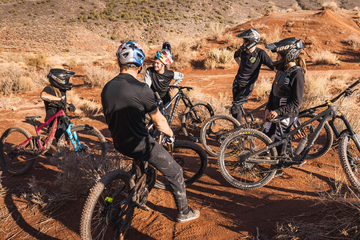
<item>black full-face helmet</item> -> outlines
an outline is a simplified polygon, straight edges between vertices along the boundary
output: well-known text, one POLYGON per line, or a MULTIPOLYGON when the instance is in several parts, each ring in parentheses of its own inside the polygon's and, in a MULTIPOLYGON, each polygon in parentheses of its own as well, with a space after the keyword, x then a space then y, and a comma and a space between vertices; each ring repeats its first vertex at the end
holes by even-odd
POLYGON ((71 77, 76 73, 62 69, 51 69, 48 74, 47 76, 52 86, 53 85, 55 87, 60 89, 61 90, 69 90, 73 87, 73 83, 69 83, 70 76, 71 77))
POLYGON ((298 40, 294 37, 290 38, 287 38, 277 42, 265 45, 265 48, 269 49, 273 52, 275 53, 279 53, 281 55, 281 59, 280 60, 273 63, 277 70, 284 69, 286 64, 295 60, 299 57, 301 50, 303 46, 301 39, 298 40))
POLYGON ((248 50, 260 42, 260 35, 258 31, 255 28, 249 29, 235 36, 237 37, 245 39, 248 43, 249 42, 246 46, 241 46, 241 50, 243 51, 247 51, 248 50))

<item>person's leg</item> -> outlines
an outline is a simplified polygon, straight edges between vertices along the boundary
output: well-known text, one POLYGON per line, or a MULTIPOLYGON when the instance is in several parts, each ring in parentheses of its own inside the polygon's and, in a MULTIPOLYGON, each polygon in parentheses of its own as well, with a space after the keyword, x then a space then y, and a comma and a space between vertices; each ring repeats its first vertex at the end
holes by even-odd
MULTIPOLYGON (((171 97, 169 92, 168 91, 162 100, 164 105, 164 106, 169 102, 171 101, 171 97)), ((164 116, 165 114, 166 119, 169 120, 172 108, 171 107, 170 105, 165 111, 164 116)))
POLYGON ((242 125, 242 108, 241 110, 242 105, 243 104, 239 102, 245 101, 248 99, 252 92, 254 88, 254 82, 253 84, 249 84, 243 87, 240 87, 238 83, 235 81, 234 80, 233 87, 233 104, 231 108, 231 112, 233 117, 236 118, 242 125))

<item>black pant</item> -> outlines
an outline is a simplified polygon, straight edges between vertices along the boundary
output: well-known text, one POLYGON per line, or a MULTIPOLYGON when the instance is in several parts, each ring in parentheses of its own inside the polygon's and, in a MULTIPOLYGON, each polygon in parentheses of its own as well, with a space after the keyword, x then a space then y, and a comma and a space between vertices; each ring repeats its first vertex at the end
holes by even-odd
MULTIPOLYGON (((235 79, 233 83, 232 91, 233 95, 233 101, 244 101, 248 99, 248 98, 251 94, 254 88, 255 83, 248 84, 244 86, 244 84, 235 79)), ((240 122, 241 125, 242 121, 242 117, 241 104, 237 104, 235 102, 231 108, 231 112, 232 116, 240 122)))
POLYGON ((143 161, 147 161, 159 171, 160 171, 167 180, 171 186, 176 205, 179 211, 185 211, 187 208, 187 201, 185 185, 183 177, 183 171, 181 166, 174 160, 166 149, 151 138, 147 137, 141 144, 141 149, 136 149, 143 153, 142 156, 137 158, 138 160, 143 161))
MULTIPOLYGON (((172 101, 171 100, 171 96, 169 92, 167 92, 165 96, 162 99, 164 107, 168 102, 172 101)), ((164 115, 166 116, 167 120, 169 120, 171 112, 171 104, 165 111, 164 115)))

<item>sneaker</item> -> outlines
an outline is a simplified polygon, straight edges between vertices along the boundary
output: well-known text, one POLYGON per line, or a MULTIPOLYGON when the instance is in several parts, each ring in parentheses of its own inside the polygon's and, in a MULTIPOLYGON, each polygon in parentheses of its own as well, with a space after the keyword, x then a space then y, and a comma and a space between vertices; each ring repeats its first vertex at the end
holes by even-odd
POLYGON ((196 219, 200 216, 200 214, 199 210, 193 210, 189 205, 187 212, 188 213, 181 213, 181 212, 178 214, 177 221, 181 223, 182 223, 196 219))

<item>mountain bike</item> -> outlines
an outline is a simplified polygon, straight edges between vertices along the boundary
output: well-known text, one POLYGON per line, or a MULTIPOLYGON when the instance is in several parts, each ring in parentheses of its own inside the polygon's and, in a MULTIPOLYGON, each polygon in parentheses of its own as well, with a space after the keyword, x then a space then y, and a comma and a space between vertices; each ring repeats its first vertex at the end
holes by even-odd
POLYGON ((132 169, 130 173, 121 170, 117 170, 109 173, 102 177, 100 181, 92 188, 84 206, 81 218, 80 229, 80 235, 83 240, 97 239, 98 240, 102 239, 111 240, 109 239, 123 240, 127 232, 130 227, 135 207, 148 211, 146 204, 149 194, 155 183, 157 170, 145 161, 142 162, 134 160, 132 165, 132 169))
MULTIPOLYGON (((198 101, 191 102, 190 98, 184 93, 183 89, 189 91, 193 89, 192 87, 184 87, 171 85, 170 88, 175 88, 179 90, 172 99, 166 105, 160 106, 160 110, 166 118, 168 122, 169 126, 171 126, 180 100, 183 102, 186 108, 184 112, 182 117, 181 124, 184 135, 188 137, 191 141, 198 142, 200 141, 200 131, 202 123, 207 119, 214 115, 213 109, 209 103, 200 100, 198 101), (169 116, 166 110, 171 107, 171 106, 174 101, 174 106, 169 116)), ((152 127, 151 122, 148 126, 148 129, 152 127)), ((160 99, 159 95, 157 98, 160 99)))
POLYGON ((280 130, 280 140, 273 142, 270 138, 260 131, 253 129, 242 129, 233 133, 224 140, 220 147, 218 159, 218 166, 223 177, 232 185, 241 189, 252 189, 259 188, 267 184, 275 175, 277 170, 289 168, 294 165, 302 165, 306 157, 328 120, 331 128, 336 138, 340 139, 339 149, 339 153, 341 164, 347 177, 353 186, 360 189, 360 177, 359 173, 360 161, 360 146, 359 135, 354 132, 345 115, 338 110, 334 108, 333 103, 341 98, 343 100, 354 92, 350 90, 360 83, 359 79, 333 99, 328 101, 312 109, 327 108, 314 116, 302 124, 297 125, 290 129, 281 129, 280 124, 282 117, 271 120, 280 130), (335 120, 339 120, 345 125, 345 130, 339 132, 334 123, 335 120), (291 142, 295 139, 301 139, 298 145, 295 149, 291 142), (311 124, 320 120, 320 122, 314 130, 311 124), (311 132, 311 137, 307 138, 311 132))
MULTIPOLYGON (((240 124, 238 120, 228 115, 215 115, 206 120, 203 125, 200 132, 200 140, 204 148, 209 155, 216 157, 218 156, 220 145, 225 139, 227 137, 240 129, 250 128, 262 131, 265 129, 265 122, 261 119, 254 118, 254 113, 266 107, 267 102, 246 114, 242 104, 248 101, 242 101, 240 107, 244 117, 244 124, 240 124)), ((330 125, 326 122, 318 137, 316 139, 312 147, 306 157, 306 159, 313 159, 318 158, 326 154, 333 144, 333 134, 330 125)), ((294 126, 299 126, 303 122, 310 119, 315 116, 316 108, 310 108, 300 112, 294 123, 294 126)), ((321 118, 311 124, 314 130, 320 122, 321 118)), ((296 144, 296 140, 294 139, 293 143, 296 144)), ((313 133, 309 133, 310 138, 313 133)))
POLYGON ((0 162, 3 168, 10 173, 16 175, 20 175, 26 173, 32 166, 36 158, 40 155, 44 155, 51 147, 60 119, 66 127, 66 132, 61 135, 57 142, 57 150, 65 147, 80 153, 83 152, 89 153, 93 157, 100 157, 105 158, 107 150, 105 138, 98 129, 87 124, 74 126, 70 121, 62 109, 39 127, 37 126, 36 119, 42 116, 26 116, 25 119, 32 121, 32 125, 35 127, 36 136, 32 136, 27 130, 21 127, 11 127, 4 132, 0 139, 0 162), (42 134, 39 132, 52 121, 54 121, 48 133, 42 134))

